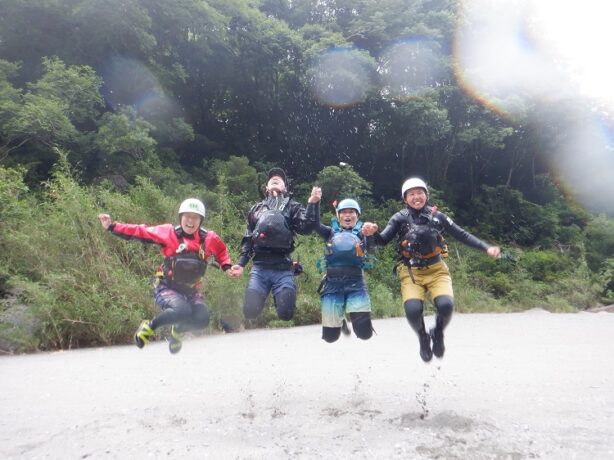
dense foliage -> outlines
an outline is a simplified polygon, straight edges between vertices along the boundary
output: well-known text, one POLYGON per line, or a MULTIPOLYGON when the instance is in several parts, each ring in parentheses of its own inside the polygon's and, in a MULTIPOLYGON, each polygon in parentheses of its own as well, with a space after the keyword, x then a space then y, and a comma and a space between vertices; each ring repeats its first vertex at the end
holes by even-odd
MULTIPOLYGON (((326 1, 248 0, 3 0, 0 29, 0 350, 32 350, 128 342, 139 319, 155 311, 146 286, 159 257, 155 249, 111 238, 100 229, 95 217, 103 209, 119 220, 142 223, 174 222, 177 204, 187 196, 200 196, 209 208, 206 226, 221 234, 236 258, 247 207, 258 199, 265 169, 274 164, 287 169, 296 196, 304 201, 313 182, 324 188, 323 217, 330 218, 330 202, 348 195, 360 199, 366 217, 383 225, 399 207, 399 184, 409 175, 422 175, 432 186, 431 200, 478 236, 505 246, 505 257, 497 262, 457 245, 449 257, 459 311, 513 310, 539 306, 560 311, 584 308, 614 299, 614 225, 606 213, 596 215, 577 205, 550 166, 555 151, 566 143, 570 124, 590 117, 588 108, 568 100, 538 106, 521 102, 516 117, 504 116, 465 92, 454 75, 453 44, 460 3, 454 0, 332 0, 326 1), (409 42, 421 37, 402 64, 409 81, 390 78, 399 59, 391 51, 396 44, 409 42)), ((204 289, 215 318, 213 329, 222 323, 242 327, 240 307, 245 280, 233 281, 212 270, 204 289)), ((299 313, 294 323, 305 324, 319 321, 317 251, 306 251, 321 244, 314 235, 302 238, 298 250, 307 271, 300 279, 299 313)), ((395 251, 389 246, 378 254, 380 265, 368 275, 377 317, 402 314, 397 283, 391 273, 395 251)), ((276 324, 272 315, 265 315, 256 325, 276 324)))

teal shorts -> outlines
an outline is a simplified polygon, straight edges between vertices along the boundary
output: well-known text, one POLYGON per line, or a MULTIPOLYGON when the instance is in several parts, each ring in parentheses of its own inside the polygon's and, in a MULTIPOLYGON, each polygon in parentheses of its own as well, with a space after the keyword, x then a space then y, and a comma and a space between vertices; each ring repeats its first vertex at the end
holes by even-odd
POLYGON ((364 279, 360 279, 351 279, 327 280, 321 295, 322 323, 322 327, 340 328, 346 313, 363 312, 371 312, 371 302, 364 279))

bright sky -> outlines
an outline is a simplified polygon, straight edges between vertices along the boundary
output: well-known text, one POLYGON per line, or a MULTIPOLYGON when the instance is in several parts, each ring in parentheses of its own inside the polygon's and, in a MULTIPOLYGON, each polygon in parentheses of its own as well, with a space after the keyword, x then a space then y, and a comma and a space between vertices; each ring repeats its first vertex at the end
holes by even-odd
POLYGON ((509 116, 522 115, 524 108, 546 102, 549 110, 555 109, 560 101, 579 101, 578 107, 585 107, 593 110, 578 115, 576 125, 566 128, 566 141, 550 153, 552 166, 576 194, 579 201, 593 208, 614 212, 614 123, 614 0, 464 0, 461 21, 455 35, 455 68, 459 83, 469 95, 492 109, 509 116))
POLYGON ((612 47, 614 43, 614 2, 610 0, 584 0, 580 1, 562 0, 531 0, 530 5, 532 24, 535 28, 535 37, 543 39, 543 44, 549 47, 565 64, 570 66, 570 78, 579 84, 580 91, 584 94, 614 105, 614 58, 612 54, 612 47))

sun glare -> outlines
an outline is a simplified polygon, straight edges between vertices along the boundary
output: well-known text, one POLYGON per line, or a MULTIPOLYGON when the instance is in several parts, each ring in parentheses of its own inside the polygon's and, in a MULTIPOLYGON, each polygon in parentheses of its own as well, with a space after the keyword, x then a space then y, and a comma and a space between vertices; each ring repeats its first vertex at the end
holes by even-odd
POLYGON ((599 0, 568 1, 546 0, 535 0, 531 2, 532 24, 535 29, 535 36, 541 39, 543 45, 549 48, 567 71, 570 79, 576 83, 581 94, 597 99, 609 105, 614 105, 614 61, 611 55, 611 47, 614 42, 614 29, 611 24, 614 17, 614 2, 599 0))

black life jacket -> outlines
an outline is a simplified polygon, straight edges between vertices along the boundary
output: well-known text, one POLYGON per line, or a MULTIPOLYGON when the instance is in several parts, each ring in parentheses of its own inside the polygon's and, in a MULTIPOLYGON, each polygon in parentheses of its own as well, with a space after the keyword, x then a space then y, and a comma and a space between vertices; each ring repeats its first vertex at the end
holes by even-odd
POLYGON ((442 229, 441 225, 438 219, 434 217, 433 208, 425 207, 420 213, 417 220, 409 209, 405 209, 400 212, 408 219, 400 233, 399 244, 399 250, 400 254, 403 259, 429 259, 437 256, 445 252, 447 255, 447 245, 441 233, 442 229))
POLYGON ((165 257, 161 270, 157 273, 158 277, 170 285, 178 284, 190 287, 194 285, 204 276, 207 266, 207 262, 205 259, 205 246, 207 231, 201 227, 199 230, 199 235, 201 239, 201 244, 198 252, 186 252, 187 245, 183 241, 183 231, 180 225, 174 228, 180 243, 175 256, 165 257))
POLYGON ((289 250, 293 249, 294 233, 290 227, 289 218, 285 209, 291 197, 285 197, 277 208, 271 209, 267 204, 263 204, 261 208, 256 211, 256 215, 257 221, 252 236, 253 245, 257 249, 280 249, 289 250))

